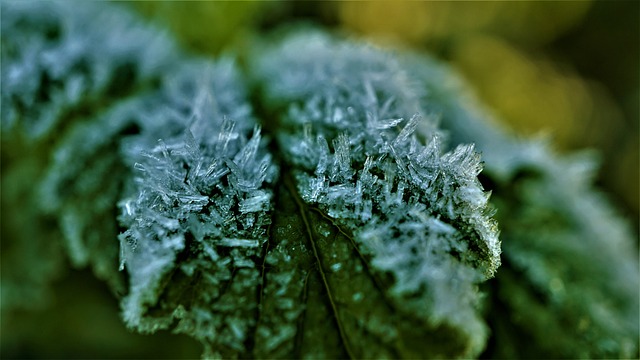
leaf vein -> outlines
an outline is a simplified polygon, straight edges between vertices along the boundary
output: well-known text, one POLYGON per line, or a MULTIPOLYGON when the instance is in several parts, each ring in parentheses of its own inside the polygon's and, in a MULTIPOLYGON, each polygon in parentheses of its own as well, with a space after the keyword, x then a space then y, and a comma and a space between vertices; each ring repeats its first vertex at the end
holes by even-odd
POLYGON ((290 174, 287 174, 284 179, 286 185, 293 197, 299 209, 313 252, 315 258, 317 262, 319 272, 321 276, 324 287, 327 292, 327 296, 339 331, 340 336, 348 356, 351 360, 355 358, 351 350, 345 334, 344 327, 339 317, 338 310, 336 305, 325 273, 322 264, 314 239, 314 236, 306 212, 305 205, 297 192, 290 174))

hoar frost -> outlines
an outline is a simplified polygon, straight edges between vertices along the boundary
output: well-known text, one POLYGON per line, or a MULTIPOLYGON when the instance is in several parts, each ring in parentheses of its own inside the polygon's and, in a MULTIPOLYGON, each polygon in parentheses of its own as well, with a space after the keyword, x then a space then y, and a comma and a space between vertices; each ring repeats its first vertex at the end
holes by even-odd
POLYGON ((393 274, 395 281, 390 292, 400 311, 411 313, 430 324, 447 323, 455 326, 469 337, 469 354, 476 354, 482 347, 487 333, 474 307, 479 297, 475 285, 493 275, 500 263, 500 249, 495 222, 491 219, 487 204, 488 197, 477 180, 481 167, 478 156, 470 145, 462 145, 450 152, 443 153, 442 139, 432 115, 425 113, 419 103, 422 94, 392 56, 369 47, 335 40, 320 34, 312 33, 292 36, 277 46, 255 57, 266 103, 276 109, 284 109, 280 121, 279 145, 287 162, 295 166, 293 172, 301 198, 310 205, 316 205, 338 224, 352 231, 359 248, 370 258, 376 272, 393 274), (422 138, 415 131, 419 123, 431 131, 422 138))
MULTIPOLYGON (((2 2, 2 111, 3 151, 25 152, 18 162, 3 164, 3 181, 29 197, 26 201, 13 194, 2 202, 29 208, 32 216, 47 219, 24 231, 4 258, 35 259, 45 253, 51 262, 11 262, 11 272, 3 274, 3 310, 16 304, 19 292, 40 294, 19 281, 46 282, 49 269, 60 265, 48 244, 51 227, 59 232, 73 267, 91 266, 97 276, 108 281, 120 301, 125 324, 143 333, 166 329, 196 337, 205 347, 204 357, 314 358, 445 358, 477 356, 485 348, 490 329, 493 340, 484 356, 512 357, 535 354, 541 357, 633 357, 637 352, 637 264, 629 232, 603 200, 588 189, 588 163, 580 159, 558 159, 537 142, 520 142, 492 127, 459 85, 451 71, 423 56, 397 55, 314 31, 298 32, 274 44, 264 41, 247 53, 249 79, 243 78, 233 60, 199 61, 187 57, 163 33, 142 24, 121 8, 108 3, 2 2), (505 242, 504 264, 492 280, 501 262, 497 228, 478 174, 492 187, 505 242), (490 278, 484 303, 489 314, 481 318, 479 285, 490 278), (250 97, 244 85, 251 81, 260 96, 250 97), (249 98, 261 103, 254 114, 249 98), (476 145, 487 162, 483 168, 476 145)), ((9 227, 24 226, 13 217, 9 227)))
POLYGON ((174 320, 178 320, 176 331, 190 333, 218 354, 227 354, 231 351, 241 351, 255 319, 256 303, 252 299, 240 300, 254 293, 260 280, 257 262, 267 237, 273 193, 266 185, 274 181, 276 168, 265 148, 260 129, 251 113, 240 78, 232 61, 222 60, 215 64, 203 63, 186 65, 170 78, 162 92, 146 110, 137 114, 142 133, 123 140, 122 151, 126 161, 134 166, 134 176, 127 186, 128 195, 120 201, 120 224, 127 229, 120 235, 121 251, 121 265, 130 274, 130 292, 123 300, 124 317, 127 324, 146 332, 169 326, 174 320), (198 289, 186 299, 179 293, 182 285, 198 289))
MULTIPOLYGON (((639 324, 637 240, 627 222, 617 215, 609 202, 592 185, 596 167, 592 153, 586 152, 562 156, 554 153, 546 141, 518 139, 496 125, 490 114, 467 92, 468 87, 448 68, 422 54, 404 57, 404 66, 412 72, 425 91, 422 101, 429 109, 443 114, 442 126, 449 131, 453 143, 475 141, 486 162, 484 177, 493 187, 493 200, 498 210, 496 217, 502 226, 503 266, 491 282, 493 301, 488 316, 491 321, 496 342, 502 345, 490 350, 495 357, 512 358, 526 357, 609 358, 637 358, 639 324)), ((430 129, 425 128, 419 132, 429 133, 430 129)))

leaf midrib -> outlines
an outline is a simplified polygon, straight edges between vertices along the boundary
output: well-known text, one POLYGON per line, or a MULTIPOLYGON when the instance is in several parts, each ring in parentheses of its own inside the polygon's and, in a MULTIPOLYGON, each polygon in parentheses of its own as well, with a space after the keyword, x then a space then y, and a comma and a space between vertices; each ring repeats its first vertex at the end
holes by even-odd
POLYGON ((308 238, 310 244, 316 261, 319 273, 321 276, 324 287, 327 293, 327 297, 329 301, 336 324, 338 328, 340 337, 349 358, 351 359, 355 359, 347 339, 343 324, 342 324, 338 314, 338 310, 333 297, 332 292, 322 265, 322 261, 319 255, 315 241, 313 231, 306 213, 306 208, 295 187, 291 174, 287 172, 282 179, 286 187, 292 196, 299 210, 300 215, 304 223, 308 238))

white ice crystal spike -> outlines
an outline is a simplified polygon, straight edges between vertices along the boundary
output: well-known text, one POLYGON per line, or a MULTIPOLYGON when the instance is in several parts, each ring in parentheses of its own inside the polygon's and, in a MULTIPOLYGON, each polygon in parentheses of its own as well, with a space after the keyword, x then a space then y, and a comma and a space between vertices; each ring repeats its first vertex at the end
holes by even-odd
POLYGON ((382 130, 391 129, 389 128, 394 128, 402 122, 405 120, 403 118, 399 118, 393 119, 394 118, 390 119, 385 119, 377 121, 373 126, 377 129, 382 130))
POLYGON ((347 135, 343 133, 340 133, 337 138, 333 140, 333 146, 335 150, 334 165, 335 173, 341 181, 347 180, 352 177, 351 159, 350 152, 350 148, 349 139, 347 135))
POLYGON ((169 155, 169 151, 167 146, 163 139, 158 139, 158 149, 154 149, 154 152, 159 150, 162 154, 164 159, 168 159, 169 155))
POLYGON ((256 126, 253 131, 253 135, 249 141, 235 157, 234 162, 241 167, 245 167, 252 162, 254 162, 261 142, 260 128, 256 126))
POLYGON ((330 153, 328 144, 324 136, 318 134, 316 141, 318 148, 319 146, 318 153, 318 160, 315 172, 317 175, 321 176, 325 174, 327 170, 330 153))
POLYGON ((218 166, 218 159, 214 159, 208 167, 206 173, 204 174, 205 180, 206 181, 210 180, 208 178, 212 176, 213 176, 214 179, 220 176, 215 176, 214 173, 216 173, 216 170, 218 166))
POLYGON ((184 134, 184 144, 183 148, 186 153, 186 155, 191 162, 195 162, 201 159, 201 155, 200 146, 196 140, 193 134, 190 129, 187 129, 184 134))
POLYGON ((232 140, 236 140, 237 136, 233 131, 236 123, 229 118, 225 117, 222 122, 222 124, 216 145, 216 151, 220 154, 226 154, 229 143, 232 140))
POLYGON ((261 243, 255 239, 249 239, 227 238, 223 238, 216 242, 219 246, 236 248, 241 247, 258 247, 261 243))
POLYGON ((459 169, 455 174, 461 177, 462 180, 472 181, 481 172, 482 168, 479 155, 475 152, 473 144, 464 144, 456 147, 453 151, 446 154, 441 159, 448 165, 455 166, 459 169))
POLYGON ((270 193, 263 191, 256 191, 252 196, 248 198, 241 201, 239 205, 239 211, 242 213, 248 213, 255 212, 263 210, 268 209, 269 204, 270 200, 270 193))
POLYGON ((400 133, 394 141, 393 145, 396 147, 400 147, 405 146, 411 135, 413 135, 418 125, 422 118, 419 114, 414 114, 410 119, 408 123, 404 126, 400 133))

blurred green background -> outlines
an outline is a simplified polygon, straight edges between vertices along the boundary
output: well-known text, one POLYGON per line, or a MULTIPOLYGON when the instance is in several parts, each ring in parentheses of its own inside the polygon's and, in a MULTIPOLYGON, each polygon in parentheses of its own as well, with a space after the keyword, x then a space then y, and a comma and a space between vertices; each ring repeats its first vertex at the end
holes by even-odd
MULTIPOLYGON (((167 25, 183 45, 193 53, 214 57, 229 49, 239 49, 250 44, 250 39, 289 23, 301 21, 312 22, 333 30, 361 35, 379 43, 425 50, 455 66, 470 83, 476 93, 498 117, 516 131, 524 135, 547 134, 560 152, 593 147, 601 153, 601 167, 597 177, 601 190, 609 195, 625 217, 638 227, 639 189, 639 139, 638 135, 640 99, 640 1, 606 1, 448 2, 287 2, 121 2, 152 21, 167 25)), ((59 276, 50 304, 37 310, 14 313, 16 327, 2 329, 2 357, 88 358, 98 354, 102 357, 199 358, 202 349, 194 340, 165 333, 149 336, 128 333, 118 315, 118 304, 106 287, 86 271, 69 271, 59 276)))

